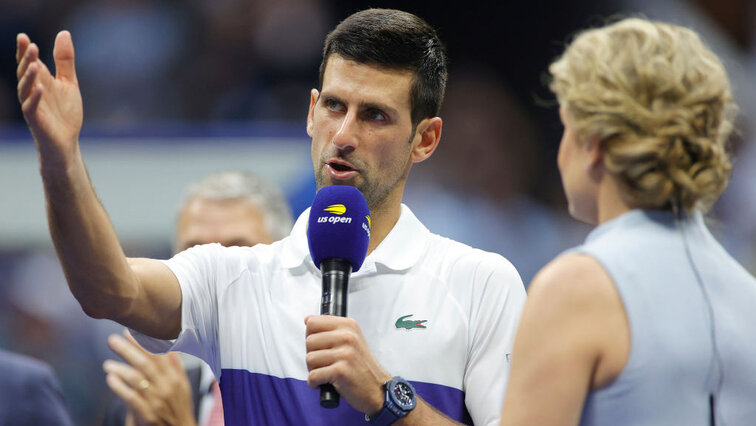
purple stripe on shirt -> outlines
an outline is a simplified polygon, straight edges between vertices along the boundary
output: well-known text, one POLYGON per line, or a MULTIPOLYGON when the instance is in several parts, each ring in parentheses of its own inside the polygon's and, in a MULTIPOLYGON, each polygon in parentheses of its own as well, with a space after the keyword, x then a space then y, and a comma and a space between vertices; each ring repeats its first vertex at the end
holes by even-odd
MULTIPOLYGON (((220 384, 223 399, 225 423, 230 426, 241 425, 365 425, 364 414, 353 409, 342 399, 340 405, 334 409, 326 409, 319 406, 319 389, 310 389, 305 381, 288 378, 281 378, 250 372, 246 370, 223 369, 220 384)), ((464 403, 464 393, 458 389, 442 385, 419 382, 412 382, 418 394, 431 405, 451 418, 469 424, 473 424, 464 403)))

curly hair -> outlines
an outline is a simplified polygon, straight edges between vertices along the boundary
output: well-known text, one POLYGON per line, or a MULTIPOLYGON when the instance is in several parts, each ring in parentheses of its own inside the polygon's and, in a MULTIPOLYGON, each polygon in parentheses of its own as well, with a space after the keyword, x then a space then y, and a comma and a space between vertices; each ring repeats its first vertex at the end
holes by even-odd
POLYGON ((705 46, 696 33, 689 29, 670 24, 635 18, 628 18, 604 27, 580 32, 561 57, 548 67, 552 78, 550 87, 572 118, 579 141, 597 138, 603 145, 605 169, 617 179, 624 200, 632 206, 642 208, 669 208, 678 205, 689 212, 697 208, 706 210, 714 203, 728 183, 732 168, 727 147, 737 108, 732 99, 730 85, 725 69, 715 54, 705 46))

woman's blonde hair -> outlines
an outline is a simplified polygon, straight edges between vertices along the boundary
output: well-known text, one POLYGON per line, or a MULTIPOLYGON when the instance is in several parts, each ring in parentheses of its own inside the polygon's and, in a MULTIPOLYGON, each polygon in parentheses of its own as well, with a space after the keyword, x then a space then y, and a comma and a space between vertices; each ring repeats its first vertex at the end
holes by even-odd
POLYGON ((698 208, 706 210, 713 204, 727 185, 732 168, 726 143, 732 130, 736 107, 732 100, 729 81, 722 63, 702 42, 695 32, 679 26, 636 18, 628 18, 602 28, 588 30, 579 34, 560 58, 550 65, 551 88, 572 119, 578 140, 584 142, 596 137, 603 146, 605 167, 620 183, 624 200, 634 207, 647 208, 668 208, 678 205, 688 211, 698 208))

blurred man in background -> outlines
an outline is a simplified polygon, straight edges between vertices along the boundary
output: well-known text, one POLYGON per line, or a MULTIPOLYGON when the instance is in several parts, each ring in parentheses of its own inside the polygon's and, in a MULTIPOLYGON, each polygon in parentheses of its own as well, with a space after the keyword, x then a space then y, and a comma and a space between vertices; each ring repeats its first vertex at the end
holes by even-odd
POLYGON ((35 425, 68 426, 73 424, 64 404, 57 378, 50 367, 44 363, 28 357, 0 350, 0 425, 35 425))
MULTIPOLYGON (((154 424, 215 426, 224 422, 218 383, 211 369, 206 363, 191 355, 181 354, 182 368, 177 354, 154 355, 145 350, 126 332, 125 338, 115 334, 110 337, 109 344, 127 363, 109 360, 104 363, 108 385, 121 399, 111 406, 103 423, 104 426, 154 424), (150 376, 150 387, 140 388, 145 382, 129 380, 132 376, 145 377, 150 376), (138 383, 135 388, 129 383, 138 383)), ((269 244, 288 235, 293 223, 291 211, 281 192, 275 186, 248 172, 226 171, 208 176, 190 186, 185 193, 178 215, 174 244, 175 253, 197 245, 218 243, 224 246, 253 246, 257 244, 269 244)))

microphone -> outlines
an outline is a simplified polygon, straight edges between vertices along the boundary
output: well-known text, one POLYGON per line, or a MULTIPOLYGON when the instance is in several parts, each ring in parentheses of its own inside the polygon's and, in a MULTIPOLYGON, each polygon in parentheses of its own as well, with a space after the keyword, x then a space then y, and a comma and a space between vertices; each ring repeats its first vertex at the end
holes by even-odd
MULTIPOLYGON (((351 273, 359 270, 366 256, 370 236, 371 224, 370 213, 365 198, 358 189, 350 186, 329 186, 321 189, 315 196, 309 215, 309 223, 307 233, 310 253, 315 266, 320 269, 322 276, 321 314, 346 317, 348 281, 351 273)), ((320 405, 325 408, 336 408, 339 404, 339 394, 331 384, 320 385, 320 405)))

